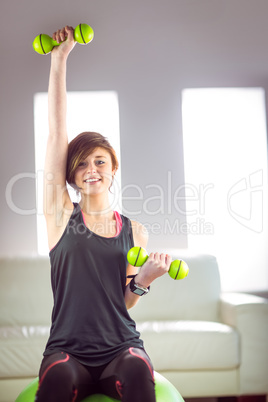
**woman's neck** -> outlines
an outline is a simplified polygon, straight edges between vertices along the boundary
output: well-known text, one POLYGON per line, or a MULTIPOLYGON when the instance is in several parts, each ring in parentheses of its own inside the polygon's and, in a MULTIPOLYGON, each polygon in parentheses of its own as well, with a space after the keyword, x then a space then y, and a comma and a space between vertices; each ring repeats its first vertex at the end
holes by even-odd
POLYGON ((79 204, 83 212, 88 215, 98 217, 103 216, 110 217, 113 212, 111 208, 110 203, 108 197, 103 198, 103 197, 96 196, 86 197, 82 195, 81 200, 79 204))

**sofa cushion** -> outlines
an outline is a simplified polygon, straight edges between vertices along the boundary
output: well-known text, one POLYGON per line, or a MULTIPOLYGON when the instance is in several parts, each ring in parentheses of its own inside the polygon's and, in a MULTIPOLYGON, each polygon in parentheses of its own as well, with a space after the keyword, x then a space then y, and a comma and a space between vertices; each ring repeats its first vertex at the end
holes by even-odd
POLYGON ((219 317, 220 297, 220 279, 218 266, 216 258, 210 255, 206 255, 190 254, 184 251, 173 250, 170 253, 174 259, 182 259, 186 261, 189 267, 189 273, 187 277, 182 280, 172 280, 168 274, 156 280, 152 283, 150 293, 142 298, 136 306, 129 311, 131 315, 137 322, 159 320, 191 320, 220 321, 219 317))
POLYGON ((50 264, 48 258, 36 257, 16 257, 12 258, 0 258, 0 326, 38 326, 40 325, 49 326, 51 319, 52 303, 53 299, 52 294, 50 278, 50 264))
POLYGON ((227 325, 213 322, 199 321, 153 321, 151 322, 137 323, 137 328, 141 333, 141 337, 144 341, 146 350, 150 356, 154 365, 155 370, 163 371, 166 370, 194 370, 231 369, 240 366, 240 344, 239 335, 236 330, 227 325))
POLYGON ((29 326, 31 327, 24 326, 20 327, 16 326, 17 327, 0 327, 0 378, 33 377, 38 375, 40 365, 43 357, 43 353, 49 334, 49 327, 37 326, 29 326))
MULTIPOLYGON (((230 369, 238 367, 240 363, 239 346, 239 335, 233 328, 227 325, 212 322, 176 321, 154 321, 150 322, 137 323, 137 329, 141 332, 141 336, 144 341, 146 350, 150 356, 156 370, 195 370, 230 369)), ((0 377, 4 378, 21 377, 22 373, 24 377, 37 376, 40 365, 45 345, 49 335, 49 327, 36 326, 24 327, 4 327, 0 328, 0 377)))

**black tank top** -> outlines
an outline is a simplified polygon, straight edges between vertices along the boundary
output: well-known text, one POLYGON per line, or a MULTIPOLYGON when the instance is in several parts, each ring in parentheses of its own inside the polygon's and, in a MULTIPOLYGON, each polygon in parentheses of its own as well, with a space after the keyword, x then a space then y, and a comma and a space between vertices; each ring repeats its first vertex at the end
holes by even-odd
POLYGON ((80 206, 75 203, 73 212, 65 230, 60 240, 50 252, 51 278, 54 302, 50 335, 43 355, 47 355, 60 351, 67 352, 83 364, 90 366, 98 366, 109 362, 122 351, 130 347, 143 347, 143 342, 140 338, 140 334, 136 329, 136 325, 129 315, 125 304, 124 297, 126 280, 127 252, 134 244, 131 223, 129 219, 122 215, 122 229, 116 237, 106 238, 98 235, 88 229, 84 223, 80 206))

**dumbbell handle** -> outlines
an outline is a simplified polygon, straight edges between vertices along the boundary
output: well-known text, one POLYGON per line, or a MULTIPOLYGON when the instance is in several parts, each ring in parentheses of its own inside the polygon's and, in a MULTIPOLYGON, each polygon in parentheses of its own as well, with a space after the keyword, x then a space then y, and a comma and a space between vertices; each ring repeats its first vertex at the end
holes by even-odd
MULTIPOLYGON (((140 267, 141 266, 146 262, 149 256, 144 248, 140 247, 134 247, 129 250, 127 257, 128 261, 131 265, 140 267)), ((181 260, 174 260, 170 265, 169 271, 168 272, 171 278, 175 279, 175 280, 184 278, 188 275, 189 271, 189 268, 185 261, 181 260)))

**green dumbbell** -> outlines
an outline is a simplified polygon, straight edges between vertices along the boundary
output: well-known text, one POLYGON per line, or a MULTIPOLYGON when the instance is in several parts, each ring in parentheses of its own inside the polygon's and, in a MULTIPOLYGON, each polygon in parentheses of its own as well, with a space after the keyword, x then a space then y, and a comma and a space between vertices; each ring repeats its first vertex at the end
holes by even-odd
MULTIPOLYGON (((46 54, 50 53, 55 46, 59 46, 60 44, 49 36, 45 34, 40 34, 34 39, 33 44, 33 49, 38 53, 43 55, 46 54)), ((79 24, 74 30, 74 39, 80 44, 87 44, 92 41, 92 40, 94 36, 94 32, 92 28, 88 25, 86 24, 79 24)))
MULTIPOLYGON (((144 248, 140 247, 134 247, 129 250, 129 251, 127 255, 127 259, 129 263, 133 266, 141 267, 147 260, 149 256, 148 256, 147 252, 144 248)), ((182 260, 174 260, 171 264, 168 272, 171 278, 177 280, 185 278, 188 275, 189 269, 188 265, 182 260)))

